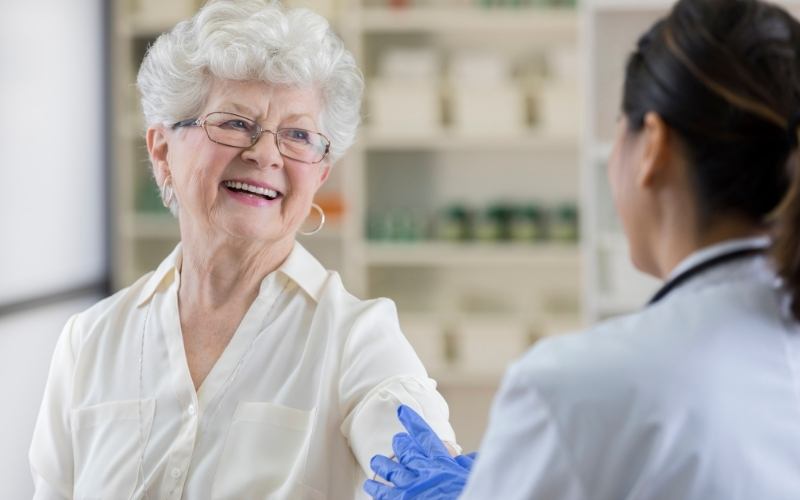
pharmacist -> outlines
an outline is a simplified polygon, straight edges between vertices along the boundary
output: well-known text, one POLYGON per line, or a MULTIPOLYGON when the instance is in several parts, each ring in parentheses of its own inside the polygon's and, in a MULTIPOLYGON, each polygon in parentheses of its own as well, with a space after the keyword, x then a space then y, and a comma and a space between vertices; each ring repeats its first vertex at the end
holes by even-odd
POLYGON ((404 406, 398 413, 408 432, 394 437, 397 462, 377 455, 370 464, 391 486, 368 480, 364 488, 377 499, 491 499, 606 500, 637 499, 726 500, 747 499, 794 500, 800 498, 800 186, 798 143, 800 112, 800 24, 779 7, 755 0, 680 0, 669 15, 644 34, 627 63, 622 112, 608 174, 635 266, 666 281, 643 311, 603 323, 584 333, 541 342, 509 370, 493 407, 488 432, 477 460, 462 455, 452 460, 421 418, 404 406))

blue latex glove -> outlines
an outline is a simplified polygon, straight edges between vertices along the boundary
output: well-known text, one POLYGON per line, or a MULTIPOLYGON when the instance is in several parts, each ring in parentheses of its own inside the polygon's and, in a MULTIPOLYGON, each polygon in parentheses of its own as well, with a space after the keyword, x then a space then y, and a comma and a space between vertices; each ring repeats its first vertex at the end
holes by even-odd
POLYGON ((395 435, 393 442, 393 449, 398 460, 396 462, 382 455, 376 455, 371 461, 371 467, 375 473, 392 484, 392 486, 369 480, 364 483, 364 490, 376 500, 447 500, 457 498, 463 491, 476 454, 462 455, 452 458, 446 447, 424 420, 408 406, 402 405, 398 409, 398 418, 408 432, 395 435))

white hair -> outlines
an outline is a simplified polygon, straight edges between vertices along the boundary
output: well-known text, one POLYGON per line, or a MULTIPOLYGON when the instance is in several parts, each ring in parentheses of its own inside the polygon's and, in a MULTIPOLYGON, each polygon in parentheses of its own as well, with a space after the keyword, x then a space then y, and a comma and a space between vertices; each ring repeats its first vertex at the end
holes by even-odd
POLYGON ((162 34, 148 50, 138 74, 137 81, 146 125, 169 124, 198 115, 204 106, 214 80, 262 81, 271 84, 317 88, 322 96, 322 110, 319 123, 320 129, 331 141, 330 157, 332 162, 338 160, 353 143, 360 118, 360 106, 363 89, 363 77, 352 54, 344 48, 342 40, 333 33, 327 20, 307 9, 286 9, 274 0, 211 0, 189 20, 180 22, 169 32, 162 34))

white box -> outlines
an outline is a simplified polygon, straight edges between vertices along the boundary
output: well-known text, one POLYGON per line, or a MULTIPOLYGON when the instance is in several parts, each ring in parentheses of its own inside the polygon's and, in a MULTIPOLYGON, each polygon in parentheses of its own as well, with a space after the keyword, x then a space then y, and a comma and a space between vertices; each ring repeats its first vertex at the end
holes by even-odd
POLYGON ((374 79, 368 87, 368 120, 373 133, 377 135, 407 136, 427 136, 441 132, 441 101, 438 81, 410 81, 379 79, 374 79))
POLYGON ((452 56, 450 61, 448 73, 450 81, 456 83, 467 81, 473 83, 498 83, 502 84, 508 81, 511 75, 511 62, 509 58, 500 54, 475 52, 458 53, 452 56))
POLYGON ((580 80, 580 65, 578 51, 575 46, 561 46, 548 49, 545 55, 548 72, 551 80, 560 82, 580 80))
POLYGON ((559 137, 574 138, 579 136, 581 120, 580 114, 582 109, 578 87, 575 81, 548 80, 541 86, 536 94, 537 128, 543 135, 551 137, 559 137))
POLYGON ((412 79, 434 81, 439 78, 441 71, 441 65, 439 54, 433 48, 394 48, 383 53, 379 63, 378 76, 387 80, 405 80, 412 79))
POLYGON ((460 322, 455 331, 457 359, 456 364, 460 371, 466 373, 476 373, 486 375, 501 375, 508 368, 509 364, 522 355, 530 345, 530 336, 526 325, 520 321, 499 317, 473 318, 460 322))
POLYGON ((454 133, 470 137, 503 137, 524 135, 527 127, 527 113, 525 97, 520 87, 511 81, 484 84, 461 82, 453 85, 451 97, 452 125, 454 133))

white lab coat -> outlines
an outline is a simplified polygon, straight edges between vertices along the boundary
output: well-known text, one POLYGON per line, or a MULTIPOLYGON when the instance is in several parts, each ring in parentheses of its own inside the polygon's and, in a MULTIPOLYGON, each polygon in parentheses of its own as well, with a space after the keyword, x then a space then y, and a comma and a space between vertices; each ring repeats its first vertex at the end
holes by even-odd
POLYGON ((298 243, 280 268, 263 279, 259 293, 216 364, 196 392, 187 367, 178 310, 181 252, 180 245, 153 273, 69 320, 56 348, 30 452, 37 499, 57 500, 73 498, 174 500, 181 499, 278 499, 307 500, 367 498, 361 487, 365 478, 373 476, 368 463, 375 453, 391 454, 391 437, 402 429, 396 417, 396 407, 403 402, 421 411, 445 441, 455 441, 446 404, 400 331, 395 309, 390 300, 361 301, 346 292, 337 274, 328 271, 298 243))
MULTIPOLYGON (((690 278, 660 301, 635 314, 604 322, 588 331, 541 342, 509 369, 495 403, 481 451, 462 499, 626 500, 800 500, 800 329, 788 313, 786 295, 764 255, 724 263, 690 278)), ((738 240, 709 248, 687 258, 672 275, 732 248, 763 245, 764 240, 738 240)))

